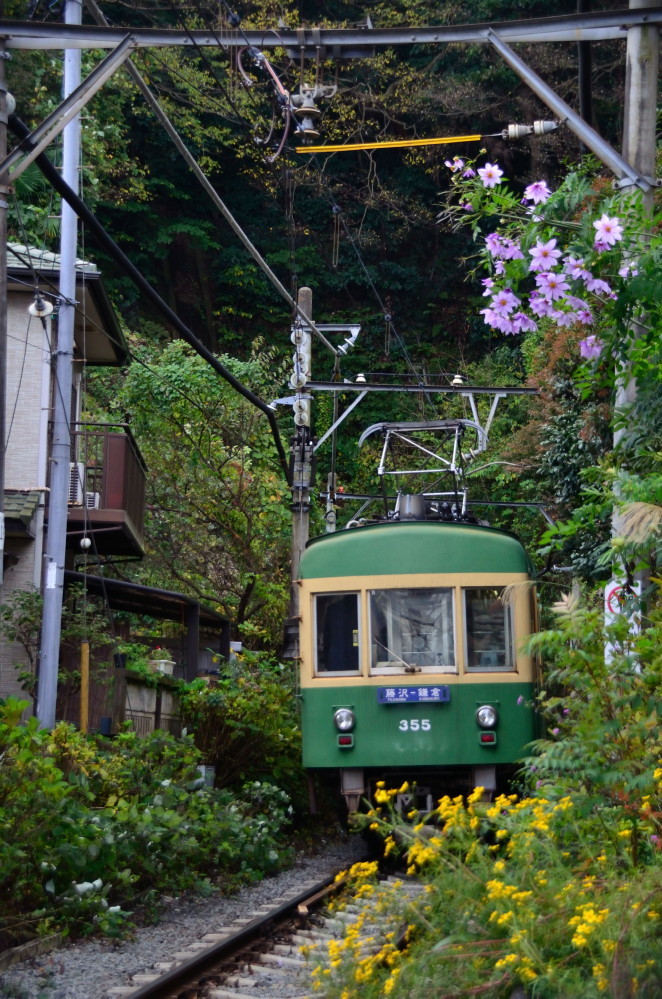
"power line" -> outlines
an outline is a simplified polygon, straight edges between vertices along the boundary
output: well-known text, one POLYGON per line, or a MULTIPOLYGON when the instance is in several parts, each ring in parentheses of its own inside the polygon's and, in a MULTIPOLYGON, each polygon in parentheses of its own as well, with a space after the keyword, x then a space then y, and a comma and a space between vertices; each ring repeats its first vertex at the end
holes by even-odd
MULTIPOLYGON (((287 481, 290 485, 290 474, 289 463, 281 439, 274 413, 267 404, 245 386, 237 379, 184 323, 180 318, 167 304, 108 234, 88 207, 62 179, 47 157, 42 153, 34 160, 56 190, 70 205, 87 226, 104 249, 186 341, 240 394, 264 413, 269 422, 282 469, 287 481)), ((15 115, 10 115, 9 127, 22 141, 30 135, 28 127, 15 115)))

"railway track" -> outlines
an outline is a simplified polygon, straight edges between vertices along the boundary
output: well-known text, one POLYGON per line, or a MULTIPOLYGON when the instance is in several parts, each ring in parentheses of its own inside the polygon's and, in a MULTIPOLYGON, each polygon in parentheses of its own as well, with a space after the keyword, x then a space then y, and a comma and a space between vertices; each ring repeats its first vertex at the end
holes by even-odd
MULTIPOLYGON (((310 884, 276 904, 262 906, 250 915, 218 928, 172 956, 171 961, 161 962, 133 977, 129 984, 108 989, 105 999, 252 999, 307 999, 312 993, 311 972, 329 962, 329 942, 342 940, 349 926, 358 919, 361 923, 364 942, 360 946, 363 954, 379 951, 389 931, 392 937, 398 927, 378 925, 379 916, 370 912, 370 899, 364 898, 352 899, 338 912, 321 911, 325 903, 343 884, 330 877, 321 882, 310 884)), ((423 888, 410 882, 404 890, 411 897, 423 888)), ((401 891, 402 882, 394 882, 401 891)))

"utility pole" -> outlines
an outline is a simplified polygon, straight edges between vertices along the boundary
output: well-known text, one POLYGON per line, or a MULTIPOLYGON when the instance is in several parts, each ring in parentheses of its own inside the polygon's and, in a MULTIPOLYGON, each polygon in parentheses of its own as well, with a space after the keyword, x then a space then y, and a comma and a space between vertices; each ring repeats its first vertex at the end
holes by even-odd
MULTIPOLYGON (((299 562, 309 536, 310 492, 312 471, 313 445, 311 430, 311 400, 308 384, 311 377, 312 336, 309 328, 298 315, 292 326, 291 339, 294 345, 293 368, 290 385, 297 393, 293 405, 295 430, 292 442, 292 546, 290 600, 289 616, 286 626, 286 647, 284 655, 288 658, 297 659, 299 655, 299 622, 300 612, 298 580, 299 562)), ((299 289, 297 305, 305 317, 312 319, 312 289, 304 287, 299 289)))
MULTIPOLYGON (((63 199, 61 206, 59 306, 53 408, 53 428, 50 473, 49 515, 44 570, 44 599, 38 687, 37 716, 43 728, 52 728, 55 723, 65 559, 71 452, 71 412, 76 282, 77 216, 63 199)), ((64 128, 62 177, 75 192, 79 191, 80 121, 78 115, 64 128)), ((81 53, 79 49, 67 49, 64 54, 64 71, 63 94, 65 99, 81 82, 81 53)), ((80 24, 82 20, 81 0, 65 0, 65 24, 80 24)))
MULTIPOLYGON (((656 25, 633 25, 628 31, 626 61, 624 124, 622 155, 639 173, 651 181, 651 187, 642 193, 621 182, 627 196, 638 195, 647 211, 651 215, 656 177, 656 124, 659 54, 659 30, 656 25)), ((615 394, 615 415, 623 414, 636 400, 637 390, 636 381, 627 368, 619 373, 615 394)), ((608 621, 614 612, 613 597, 623 589, 624 573, 615 570, 613 578, 605 589, 605 604, 608 621)), ((640 597, 650 583, 650 571, 645 568, 634 573, 636 591, 640 597)), ((653 0, 630 0, 630 10, 654 7, 653 0)), ((612 516, 612 535, 620 536, 620 515, 617 507, 612 516)), ((613 441, 615 448, 626 433, 626 427, 619 427, 614 432, 613 441)), ((637 322, 633 322, 631 332, 636 339, 638 333, 637 322)), ((637 621, 633 621, 633 627, 638 627, 637 621)))
MULTIPOLYGON (((622 155, 639 173, 655 184, 656 160, 656 123, 659 51, 659 29, 653 25, 639 25, 629 28, 627 38, 624 127, 622 155)), ((636 383, 626 370, 616 388, 615 410, 622 410, 636 399, 636 383)), ((630 10, 654 7, 654 0, 630 0, 630 10)), ((649 214, 653 205, 653 185, 647 191, 640 195, 649 214)), ((625 431, 617 430, 614 435, 614 445, 618 444, 625 431)), ((628 194, 636 193, 631 186, 621 183, 628 194)))
MULTIPOLYGON (((5 539, 4 495, 5 485, 6 403, 7 331, 7 201, 9 189, 7 173, 0 174, 0 586, 3 581, 3 570, 5 539)), ((4 37, 0 42, 0 161, 3 161, 7 153, 7 122, 8 116, 5 62, 8 57, 4 37)))

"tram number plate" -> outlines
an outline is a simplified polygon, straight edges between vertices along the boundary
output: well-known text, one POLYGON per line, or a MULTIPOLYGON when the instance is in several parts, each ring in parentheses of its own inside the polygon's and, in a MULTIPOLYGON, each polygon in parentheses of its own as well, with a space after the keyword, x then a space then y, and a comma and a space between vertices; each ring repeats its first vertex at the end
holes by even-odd
POLYGON ((378 703, 383 704, 430 703, 446 703, 450 701, 450 689, 448 685, 436 685, 428 687, 422 686, 400 687, 377 687, 377 694, 378 703))
POLYGON ((431 723, 429 719, 402 719, 399 723, 399 729, 404 732, 409 731, 431 731, 431 723))

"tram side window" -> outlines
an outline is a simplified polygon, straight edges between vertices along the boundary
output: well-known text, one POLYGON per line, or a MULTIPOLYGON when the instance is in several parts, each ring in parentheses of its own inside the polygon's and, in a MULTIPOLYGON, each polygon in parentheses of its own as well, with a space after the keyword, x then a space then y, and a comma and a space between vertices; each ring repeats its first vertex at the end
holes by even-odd
POLYGON ((510 607, 503 604, 500 599, 502 587, 489 588, 468 588, 464 590, 464 606, 466 665, 469 670, 513 670, 515 666, 512 620, 512 612, 510 607))
POLYGON ((315 597, 316 657, 316 672, 346 673, 359 671, 358 593, 337 593, 335 594, 320 594, 315 597))
POLYGON ((405 589, 373 590, 370 594, 370 622, 371 670, 400 672, 417 672, 423 669, 440 672, 455 672, 455 649, 453 625, 453 594, 451 589, 415 588, 405 589))

